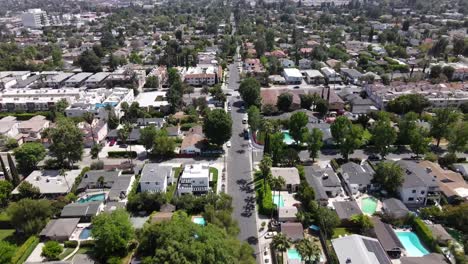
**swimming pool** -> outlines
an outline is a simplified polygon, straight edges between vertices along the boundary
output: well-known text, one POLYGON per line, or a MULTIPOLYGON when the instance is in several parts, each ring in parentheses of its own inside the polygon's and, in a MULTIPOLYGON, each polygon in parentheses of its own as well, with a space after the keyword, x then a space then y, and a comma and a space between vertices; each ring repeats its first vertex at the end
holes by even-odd
POLYGON ((378 201, 374 198, 370 197, 366 197, 361 200, 361 203, 362 211, 367 214, 372 215, 376 212, 377 206, 378 201))
POLYGON ((288 259, 294 260, 292 259, 302 260, 302 258, 298 251, 296 250, 298 249, 292 248, 290 249, 288 249, 287 253, 288 259))
POLYGON ((195 217, 191 220, 195 223, 200 225, 204 225, 202 226, 206 225, 206 222, 204 218, 202 217, 195 217))
POLYGON ((89 227, 87 227, 83 229, 79 235, 79 239, 81 240, 85 240, 89 238, 91 235, 91 228, 89 227))
POLYGON ((85 198, 81 198, 78 200, 76 201, 79 203, 84 203, 94 201, 104 201, 106 196, 105 193, 101 193, 97 194, 89 195, 85 198))
POLYGON ((280 195, 273 195, 273 203, 279 207, 284 207, 284 200, 282 196, 280 195))
POLYGON ((429 252, 422 244, 417 235, 413 232, 410 232, 398 231, 396 232, 395 232, 398 238, 405 248, 408 256, 413 257, 420 257, 429 254, 429 252))
POLYGON ((283 135, 283 142, 288 145, 291 145, 295 143, 294 139, 293 139, 289 133, 289 131, 285 130, 286 131, 282 131, 283 135))

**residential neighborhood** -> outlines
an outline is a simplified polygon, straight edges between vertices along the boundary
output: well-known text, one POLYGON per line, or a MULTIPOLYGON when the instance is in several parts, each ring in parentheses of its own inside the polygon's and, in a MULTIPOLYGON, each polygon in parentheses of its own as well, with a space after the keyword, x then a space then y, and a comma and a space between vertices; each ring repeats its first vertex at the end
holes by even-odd
POLYGON ((144 0, 22 1, 0 0, 0 211, 0 263, 134 264, 138 263, 347 264, 463 264, 468 263, 468 2, 461 0, 428 1, 280 0, 200 0, 186 1, 144 0))

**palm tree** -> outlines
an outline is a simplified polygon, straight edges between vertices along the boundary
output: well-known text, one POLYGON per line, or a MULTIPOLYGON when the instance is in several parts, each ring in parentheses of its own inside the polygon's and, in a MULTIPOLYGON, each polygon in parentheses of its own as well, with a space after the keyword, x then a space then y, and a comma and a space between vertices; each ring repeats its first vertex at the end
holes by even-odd
POLYGON ((283 255, 290 247, 292 243, 291 243, 290 239, 285 236, 284 234, 280 233, 273 237, 271 245, 275 250, 276 251, 281 253, 281 259, 283 259, 283 255))
POLYGON ((301 240, 296 244, 296 248, 299 253, 304 260, 308 263, 315 263, 320 260, 321 251, 320 248, 316 242, 317 241, 312 241, 308 239, 305 238, 301 240))
MULTIPOLYGON (((279 176, 277 177, 272 177, 269 181, 271 188, 274 192, 278 191, 278 193, 279 193, 281 189, 286 183, 283 177, 279 176)), ((273 218, 273 209, 271 213, 271 218, 273 218)))
POLYGON ((104 192, 104 185, 105 181, 103 176, 99 176, 98 180, 97 178, 97 183, 100 188, 101 186, 101 188, 104 192))
POLYGON ((92 136, 93 141, 93 145, 94 145, 96 141, 95 142, 95 137, 93 129, 94 114, 90 112, 86 112, 83 114, 83 118, 85 122, 89 125, 91 134, 92 136))
POLYGON ((264 155, 259 165, 259 168, 261 172, 264 181, 264 185, 266 184, 267 180, 270 176, 271 174, 272 160, 270 156, 268 155, 264 155))

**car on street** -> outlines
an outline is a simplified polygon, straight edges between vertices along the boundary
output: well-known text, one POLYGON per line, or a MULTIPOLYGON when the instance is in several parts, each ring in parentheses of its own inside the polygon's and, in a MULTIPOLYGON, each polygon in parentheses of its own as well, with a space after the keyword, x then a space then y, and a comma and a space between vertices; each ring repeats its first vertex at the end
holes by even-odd
POLYGON ((230 148, 231 146, 231 142, 229 141, 226 142, 226 147, 230 148))
POLYGON ((227 110, 230 111, 232 110, 231 106, 228 106, 227 110))
POLYGON ((111 145, 111 147, 115 145, 116 141, 115 139, 111 139, 109 145, 110 147, 111 145))
POLYGON ((126 148, 129 146, 126 144, 120 144, 119 147, 122 148, 126 148))
POLYGON ((297 86, 292 87, 295 89, 299 89, 301 87, 297 86))
POLYGON ((245 140, 248 140, 249 139, 249 135, 248 130, 244 129, 243 136, 245 140))
POLYGON ((264 237, 266 238, 264 239, 270 239, 277 235, 278 233, 275 231, 270 231, 272 232, 267 232, 264 237))

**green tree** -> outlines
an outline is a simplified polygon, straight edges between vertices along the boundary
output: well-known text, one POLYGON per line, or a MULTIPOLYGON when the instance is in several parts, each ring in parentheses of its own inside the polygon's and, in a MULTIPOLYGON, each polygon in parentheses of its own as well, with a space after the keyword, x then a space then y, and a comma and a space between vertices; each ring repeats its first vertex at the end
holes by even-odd
POLYGON ((308 123, 308 116, 303 112, 295 112, 295 113, 291 115, 289 123, 289 132, 293 139, 295 140, 296 144, 301 144, 304 140, 305 133, 308 131, 306 126, 308 123))
POLYGON ((10 263, 11 260, 15 254, 16 250, 16 247, 13 245, 7 242, 8 241, 0 241, 0 263, 10 263))
POLYGON ((271 176, 271 169, 273 162, 270 156, 268 155, 264 155, 259 165, 259 168, 265 185, 271 176))
POLYGON ((174 152, 176 145, 175 141, 170 137, 165 129, 163 129, 159 131, 155 137, 152 152, 152 154, 158 157, 170 157, 174 155, 174 152))
POLYGON ((52 208, 50 201, 42 199, 40 200, 34 200, 27 198, 19 201, 11 203, 7 209, 7 214, 10 216, 12 225, 17 229, 15 230, 22 232, 27 236, 33 235, 38 233, 42 230, 53 213, 52 208))
POLYGON ((129 241, 134 238, 134 230, 130 221, 130 218, 126 210, 121 210, 116 210, 111 213, 104 212, 93 218, 92 223, 93 227, 91 231, 91 235, 95 240, 95 254, 99 259, 104 260, 112 256, 125 256, 128 250, 129 241))
POLYGON ((96 144, 95 136, 93 126, 94 118, 94 114, 90 112, 85 112, 83 115, 83 119, 88 125, 90 129, 91 135, 93 140, 93 144, 96 144))
POLYGON ((434 79, 439 78, 439 77, 442 72, 442 67, 439 65, 435 65, 430 68, 430 75, 429 73, 430 78, 434 79))
POLYGON ((318 154, 323 145, 323 134, 321 130, 317 128, 313 128, 311 132, 307 134, 306 140, 307 144, 307 149, 309 153, 309 157, 312 158, 312 162, 315 162, 315 159, 318 158, 318 154))
POLYGON ((147 88, 159 88, 159 80, 157 76, 148 76, 146 79, 146 81, 144 87, 147 88))
POLYGON ((431 106, 427 98, 420 94, 409 94, 407 95, 403 95, 396 98, 390 101, 387 105, 387 110, 399 114, 405 114, 409 112, 414 112, 420 115, 425 108, 431 106))
POLYGON ((10 153, 7 153, 7 158, 9 166, 10 172, 10 174, 12 178, 12 182, 14 186, 18 186, 18 185, 21 181, 20 177, 17 170, 15 163, 10 153))
POLYGON ((61 68, 63 67, 62 50, 58 47, 54 46, 52 49, 51 55, 52 57, 52 61, 55 67, 61 68))
POLYGON ((158 133, 157 129, 154 125, 150 125, 140 129, 140 140, 139 138, 140 144, 142 144, 144 146, 147 153, 148 155, 148 151, 152 149, 155 141, 156 136, 158 133))
POLYGON ((240 84, 239 88, 239 92, 241 96, 243 101, 249 106, 253 105, 260 106, 261 102, 260 93, 260 83, 254 78, 245 78, 240 84))
POLYGON ((274 30, 272 29, 268 29, 265 34, 266 48, 269 51, 273 50, 275 43, 275 37, 274 30))
POLYGON ((444 66, 442 69, 442 73, 446 76, 449 81, 452 80, 455 70, 452 66, 444 66))
POLYGON ((8 203, 10 198, 10 195, 13 189, 14 189, 12 184, 8 181, 4 180, 0 180, 0 208, 1 208, 5 207, 8 203))
POLYGON ((361 235, 362 234, 367 234, 367 233, 374 225, 371 218, 369 216, 362 214, 358 214, 351 216, 350 221, 359 227, 361 235))
POLYGON ((314 110, 319 113, 320 116, 322 117, 326 115, 328 111, 329 107, 329 102, 315 94, 314 95, 314 110))
POLYGON ((280 94, 278 97, 277 104, 277 108, 281 111, 286 112, 290 111, 291 106, 293 101, 293 95, 290 93, 285 92, 285 93, 280 94))
POLYGON ((38 163, 45 158, 46 152, 45 147, 41 143, 37 143, 33 142, 34 143, 26 143, 22 144, 19 148, 15 149, 14 154, 15 159, 17 163, 19 171, 26 176, 30 174, 34 170, 35 170, 38 163))
POLYGON ((262 117, 260 113, 260 110, 255 105, 251 105, 253 106, 250 106, 247 112, 248 114, 248 122, 252 132, 259 130, 262 124, 262 117))
POLYGON ((82 71, 87 72, 100 72, 102 71, 101 60, 92 50, 86 50, 78 57, 77 64, 81 67, 82 71))
POLYGON ((448 137, 451 126, 459 120, 460 114, 458 110, 451 108, 444 108, 435 110, 435 116, 431 119, 430 123, 431 123, 430 135, 437 140, 437 147, 439 147, 440 141, 442 138, 446 138, 448 137))
POLYGON ((312 241, 308 238, 304 238, 297 243, 295 247, 305 262, 310 264, 318 262, 320 259, 321 254, 321 250, 319 246, 316 241, 312 241))
POLYGON ((207 113, 207 114, 203 121, 203 132, 206 136, 209 141, 213 143, 218 145, 222 145, 230 139, 232 135, 232 120, 230 115, 221 109, 216 109, 207 113))
POLYGON ((337 144, 340 144, 344 139, 346 135, 347 131, 352 124, 350 120, 344 116, 339 116, 332 124, 330 127, 331 132, 332 136, 337 144))
POLYGON ((394 162, 381 162, 377 165, 373 180, 383 188, 383 189, 392 194, 397 194, 398 188, 402 185, 404 181, 404 177, 402 168, 398 164, 394 162))
POLYGON ((340 150, 341 155, 347 160, 349 155, 353 153, 355 149, 359 148, 363 143, 363 138, 364 129, 359 125, 353 125, 350 120, 343 116, 339 116, 335 121, 330 127, 332 135, 334 139, 340 150))
POLYGON ((38 187, 34 186, 29 182, 28 181, 24 181, 20 183, 18 187, 18 198, 22 199, 25 198, 38 199, 40 196, 40 191, 38 187))
POLYGON ((276 166, 283 160, 284 154, 286 148, 286 144, 284 142, 284 135, 280 132, 276 132, 270 136, 269 144, 269 148, 271 152, 271 155, 273 163, 276 166))
POLYGON ((77 161, 81 160, 83 152, 83 135, 80 129, 76 126, 72 120, 65 118, 60 118, 56 123, 55 127, 48 128, 43 134, 43 137, 47 138, 51 144, 49 148, 50 154, 55 158, 62 168, 69 168, 77 161))
POLYGON ((127 123, 128 124, 124 124, 124 126, 120 129, 117 131, 117 135, 121 142, 125 145, 130 134, 132 130, 132 129, 131 125, 127 123))
POLYGON ((459 152, 463 152, 467 150, 468 148, 468 122, 463 122, 459 121, 451 126, 448 137, 449 143, 448 148, 449 152, 454 153, 458 151, 459 152))
POLYGON ((313 103, 314 103, 314 96, 310 94, 301 94, 300 97, 300 102, 301 108, 305 109, 309 109, 311 108, 313 103))
POLYGON ((419 155, 424 154, 427 152, 431 139, 429 136, 428 130, 424 128, 420 127, 415 129, 410 132, 409 137, 410 142, 409 144, 412 151, 419 157, 419 155))
POLYGON ((120 122, 119 123, 119 119, 115 113, 114 109, 110 106, 108 107, 111 109, 106 109, 107 112, 108 110, 108 125, 109 129, 116 129, 118 126, 120 122))
POLYGON ((411 132, 417 128, 416 120, 418 119, 418 115, 414 112, 410 112, 406 114, 400 119, 398 126, 399 126, 398 140, 399 144, 408 145, 410 142, 410 136, 411 132))
POLYGON ((290 239, 286 237, 283 233, 279 233, 275 236, 274 236, 272 240, 271 245, 276 251, 281 253, 281 259, 283 259, 283 254, 290 248, 292 243, 291 243, 290 239))
POLYGON ((47 241, 42 249, 42 251, 41 256, 45 257, 48 261, 58 260, 60 259, 59 257, 60 255, 63 251, 63 247, 56 241, 52 241, 54 240, 50 241, 47 241))
POLYGON ((371 131, 372 133, 372 140, 375 146, 382 158, 382 159, 389 153, 389 149, 392 144, 396 141, 397 137, 397 132, 392 126, 390 119, 381 115, 381 118, 376 122, 371 131))

